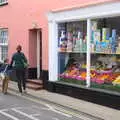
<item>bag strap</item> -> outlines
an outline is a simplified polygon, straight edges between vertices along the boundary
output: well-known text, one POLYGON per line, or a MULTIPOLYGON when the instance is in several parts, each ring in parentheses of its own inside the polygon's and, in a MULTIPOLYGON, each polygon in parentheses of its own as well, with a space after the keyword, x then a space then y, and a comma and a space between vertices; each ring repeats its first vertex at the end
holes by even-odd
POLYGON ((5 73, 8 67, 8 66, 7 64, 3 72, 4 73, 5 73))

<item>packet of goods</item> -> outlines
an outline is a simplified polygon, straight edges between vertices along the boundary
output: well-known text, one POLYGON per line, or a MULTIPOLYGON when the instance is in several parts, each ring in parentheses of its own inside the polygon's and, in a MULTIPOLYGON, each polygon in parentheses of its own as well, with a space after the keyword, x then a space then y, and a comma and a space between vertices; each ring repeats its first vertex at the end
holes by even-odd
POLYGON ((120 76, 119 76, 111 83, 114 85, 120 85, 120 76))

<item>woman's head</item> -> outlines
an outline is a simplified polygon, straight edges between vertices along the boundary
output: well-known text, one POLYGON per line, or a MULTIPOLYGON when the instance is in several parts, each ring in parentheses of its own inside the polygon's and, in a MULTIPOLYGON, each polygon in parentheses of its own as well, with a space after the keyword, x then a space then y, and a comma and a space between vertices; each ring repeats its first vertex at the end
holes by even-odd
POLYGON ((22 46, 20 45, 18 45, 16 49, 19 53, 22 49, 22 46))

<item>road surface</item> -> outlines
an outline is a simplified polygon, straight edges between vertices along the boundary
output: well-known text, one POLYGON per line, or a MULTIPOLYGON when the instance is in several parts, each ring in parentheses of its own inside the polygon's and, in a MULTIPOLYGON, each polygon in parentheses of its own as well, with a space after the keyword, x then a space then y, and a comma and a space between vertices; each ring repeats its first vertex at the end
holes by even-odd
POLYGON ((81 113, 79 114, 69 110, 70 109, 65 108, 61 108, 55 105, 45 102, 41 102, 40 100, 36 100, 26 97, 24 96, 26 95, 20 96, 14 94, 10 94, 4 95, 1 93, 0 94, 0 120, 97 120, 95 119, 81 114, 81 113))

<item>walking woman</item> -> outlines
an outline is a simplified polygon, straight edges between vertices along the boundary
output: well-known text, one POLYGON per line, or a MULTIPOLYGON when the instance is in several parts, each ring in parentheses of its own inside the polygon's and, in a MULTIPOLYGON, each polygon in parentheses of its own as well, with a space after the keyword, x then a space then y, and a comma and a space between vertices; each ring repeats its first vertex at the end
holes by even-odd
POLYGON ((21 52, 22 50, 22 46, 20 45, 18 45, 16 49, 17 51, 17 52, 13 54, 11 62, 11 66, 12 66, 16 73, 17 80, 18 84, 18 88, 21 95, 23 91, 26 92, 26 72, 27 64, 27 60, 23 52, 21 52), (23 86, 23 90, 22 88, 23 86))

